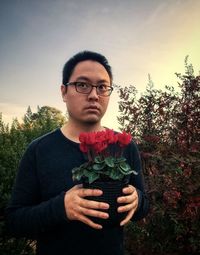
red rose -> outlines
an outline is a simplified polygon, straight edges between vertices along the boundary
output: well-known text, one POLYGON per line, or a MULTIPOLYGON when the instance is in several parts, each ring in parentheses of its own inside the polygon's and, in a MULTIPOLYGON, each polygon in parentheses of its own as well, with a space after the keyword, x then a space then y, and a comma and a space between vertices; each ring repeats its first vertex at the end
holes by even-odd
POLYGON ((79 135, 79 139, 81 143, 86 143, 84 144, 90 145, 94 144, 96 142, 95 137, 95 132, 88 133, 86 132, 87 133, 82 133, 79 135))
POLYGON ((105 131, 98 131, 100 132, 96 132, 95 137, 95 142, 101 142, 106 141, 106 135, 105 131))
POLYGON ((107 143, 103 141, 104 142, 98 142, 94 144, 92 148, 94 149, 95 154, 98 154, 106 149, 108 145, 107 143))
POLYGON ((108 144, 112 144, 117 142, 118 140, 118 135, 116 134, 115 133, 113 130, 107 129, 106 132, 106 138, 108 142, 108 144))
POLYGON ((81 143, 80 145, 80 149, 83 153, 87 153, 89 149, 87 145, 85 143, 81 143))
POLYGON ((106 129, 106 131, 90 132, 86 132, 80 133, 79 139, 80 141, 80 150, 84 153, 88 153, 88 157, 92 159, 94 159, 94 157, 102 152, 102 156, 109 156, 118 157, 119 153, 115 155, 112 154, 112 150, 109 150, 109 145, 112 144, 116 144, 118 141, 118 145, 122 148, 129 144, 130 143, 132 138, 130 134, 125 132, 121 133, 116 133, 112 130, 110 129, 106 129))
POLYGON ((85 137, 87 137, 87 133, 80 133, 79 137, 79 141, 82 143, 86 143, 85 142, 87 138, 85 137))
POLYGON ((118 133, 118 140, 120 147, 124 147, 130 143, 132 138, 130 133, 122 132, 124 133, 118 133))

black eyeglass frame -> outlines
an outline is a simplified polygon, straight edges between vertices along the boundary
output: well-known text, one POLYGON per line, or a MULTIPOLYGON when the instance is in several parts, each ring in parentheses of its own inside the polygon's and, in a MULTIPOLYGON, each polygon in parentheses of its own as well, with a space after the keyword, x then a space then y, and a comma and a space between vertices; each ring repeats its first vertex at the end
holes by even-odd
POLYGON ((99 85, 95 85, 91 83, 87 82, 80 82, 76 81, 78 82, 71 82, 64 84, 65 86, 74 85, 77 92, 83 94, 90 94, 94 87, 96 88, 97 94, 99 96, 107 97, 110 96, 113 90, 113 87, 111 86, 106 86, 108 89, 103 92, 107 92, 108 94, 109 95, 100 94, 98 90, 98 88, 103 84, 99 85), (89 85, 91 89, 90 90, 89 92, 80 92, 78 89, 77 83, 78 84, 85 84, 89 85))

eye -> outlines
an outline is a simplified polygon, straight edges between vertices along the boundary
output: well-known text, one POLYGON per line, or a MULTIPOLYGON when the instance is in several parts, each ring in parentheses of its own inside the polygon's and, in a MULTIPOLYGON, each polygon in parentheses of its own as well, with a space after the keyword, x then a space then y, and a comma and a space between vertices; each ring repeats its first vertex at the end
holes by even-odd
POLYGON ((90 85, 84 82, 76 82, 76 86, 79 88, 83 89, 87 89, 89 86, 90 85))
POLYGON ((107 91, 108 90, 108 86, 104 84, 100 84, 99 86, 98 84, 98 89, 101 91, 107 91))

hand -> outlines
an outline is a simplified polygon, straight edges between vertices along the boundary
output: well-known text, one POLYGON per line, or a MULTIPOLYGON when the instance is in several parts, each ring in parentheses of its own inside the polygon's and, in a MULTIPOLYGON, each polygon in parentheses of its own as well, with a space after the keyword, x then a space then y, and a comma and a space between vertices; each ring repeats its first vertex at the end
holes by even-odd
POLYGON ((93 189, 86 189, 82 188, 82 185, 76 185, 65 193, 64 201, 66 214, 68 219, 71 220, 78 220, 88 225, 93 228, 98 229, 102 229, 102 226, 93 222, 92 220, 87 217, 87 216, 91 216, 106 219, 109 217, 108 213, 103 212, 98 210, 104 209, 108 209, 109 205, 106 203, 93 201, 85 199, 84 198, 84 197, 89 196, 99 196, 103 195, 101 190, 93 189))
POLYGON ((135 212, 138 206, 138 194, 136 190, 136 188, 131 185, 128 185, 128 187, 126 187, 123 189, 123 193, 127 196, 124 196, 118 197, 117 202, 120 203, 126 204, 127 205, 119 206, 118 208, 118 212, 120 213, 124 212, 128 212, 127 216, 126 217, 123 221, 120 222, 120 226, 122 226, 126 224, 131 219, 135 212))

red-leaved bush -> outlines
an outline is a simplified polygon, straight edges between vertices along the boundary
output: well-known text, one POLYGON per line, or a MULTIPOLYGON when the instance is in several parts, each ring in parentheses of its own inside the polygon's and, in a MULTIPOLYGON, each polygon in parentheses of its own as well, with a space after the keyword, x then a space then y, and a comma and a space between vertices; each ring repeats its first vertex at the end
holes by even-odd
POLYGON ((130 225, 127 229, 128 234, 126 239, 127 251, 131 254, 195 254, 200 252, 200 142, 200 76, 194 76, 193 66, 188 64, 186 57, 185 64, 186 71, 184 75, 176 74, 179 80, 180 91, 176 93, 173 87, 166 86, 165 91, 154 89, 151 78, 145 92, 138 100, 136 88, 132 86, 118 89, 120 98, 119 107, 121 114, 118 118, 121 127, 132 134, 137 140, 140 149, 146 183, 151 202, 151 211, 148 217, 137 225, 130 225), (128 237, 135 236, 135 239, 128 237))

